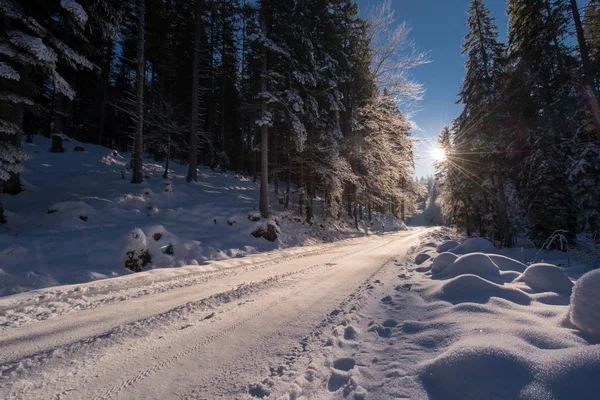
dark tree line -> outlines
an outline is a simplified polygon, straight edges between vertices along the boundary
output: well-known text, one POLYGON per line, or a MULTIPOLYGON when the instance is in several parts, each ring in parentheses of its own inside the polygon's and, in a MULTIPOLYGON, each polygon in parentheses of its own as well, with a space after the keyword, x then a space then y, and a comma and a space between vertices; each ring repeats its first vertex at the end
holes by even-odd
POLYGON ((465 79, 458 97, 465 108, 451 128, 445 128, 440 137, 440 146, 448 152, 448 160, 437 165, 437 177, 444 209, 449 221, 468 234, 477 234, 497 241, 506 246, 513 245, 517 233, 526 230, 530 239, 538 245, 560 247, 564 240, 574 241, 579 233, 589 234, 596 239, 600 238, 600 113, 598 107, 598 95, 600 87, 600 1, 590 0, 580 9, 575 0, 509 0, 507 11, 509 18, 508 37, 506 43, 499 40, 497 28, 483 0, 472 0, 468 15, 469 32, 465 39, 463 53, 467 58, 465 79))
MULTIPOLYGON (((131 183, 142 183, 144 156, 165 162, 164 178, 169 178, 170 160, 188 164, 187 182, 198 181, 197 165, 204 165, 216 170, 235 170, 261 180, 260 214, 269 217, 269 182, 279 202, 289 207, 291 188, 300 192, 299 210, 309 223, 314 219, 313 198, 324 198, 328 214, 337 218, 345 211, 357 220, 374 209, 402 216, 414 206, 413 162, 409 123, 397 106, 399 100, 419 97, 420 86, 407 79, 406 70, 425 61, 419 53, 411 53, 405 25, 395 27, 389 3, 377 8, 369 21, 359 16, 356 2, 345 0, 0 0, 0 187, 7 194, 19 193, 21 164, 29 156, 19 149, 23 133, 32 141, 35 135, 60 138, 65 136, 131 153, 131 183)), ((0 202, 0 220, 4 219, 0 202)))

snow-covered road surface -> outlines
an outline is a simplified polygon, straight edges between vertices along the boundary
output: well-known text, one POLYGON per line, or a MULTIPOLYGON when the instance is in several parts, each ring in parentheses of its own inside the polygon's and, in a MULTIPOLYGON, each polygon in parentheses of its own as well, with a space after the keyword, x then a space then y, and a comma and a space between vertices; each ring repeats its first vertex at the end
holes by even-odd
MULTIPOLYGON (((95 303, 88 299, 92 307, 78 311, 79 303, 62 297, 61 307, 40 297, 41 307, 60 310, 61 315, 40 318, 39 309, 36 318, 43 320, 5 326, 0 332, 0 398, 121 399, 190 399, 239 398, 262 395, 248 388, 269 374, 269 369, 286 362, 292 362, 297 348, 335 315, 341 305, 360 295, 393 260, 403 259, 431 228, 416 228, 405 232, 354 239, 306 254, 300 253, 276 263, 270 262, 231 269, 226 273, 210 273, 193 284, 128 296, 125 289, 121 295, 108 297, 102 292, 103 301, 95 303)), ((0 308, 0 315, 15 311, 0 308)))

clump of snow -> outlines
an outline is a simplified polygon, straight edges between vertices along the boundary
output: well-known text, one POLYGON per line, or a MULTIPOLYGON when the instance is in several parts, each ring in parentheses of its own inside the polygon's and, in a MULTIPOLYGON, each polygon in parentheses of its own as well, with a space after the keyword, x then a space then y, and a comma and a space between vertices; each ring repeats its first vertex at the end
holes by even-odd
POLYGON ((539 263, 529 266, 525 271, 516 281, 526 283, 533 289, 540 292, 552 292, 564 294, 570 294, 573 287, 573 284, 563 270, 554 265, 550 264, 539 263))
POLYGON ((517 351, 509 346, 499 344, 479 345, 470 345, 462 344, 454 347, 423 367, 420 372, 420 378, 432 399, 521 399, 520 390, 532 380, 532 372, 525 357, 517 351))
POLYGON ((453 263, 448 265, 440 274, 445 277, 456 276, 464 274, 472 274, 480 276, 498 276, 500 273, 499 269, 490 258, 487 254, 479 253, 473 253, 471 254, 467 254, 456 259, 453 263))
POLYGON ((450 240, 452 241, 447 241, 442 244, 441 244, 436 247, 436 251, 439 253, 442 253, 447 252, 450 250, 451 250, 460 245, 458 242, 454 241, 450 240))
POLYGON ((518 304, 526 305, 531 302, 531 298, 524 292, 515 288, 505 287, 489 281, 476 275, 466 274, 454 278, 444 283, 439 290, 433 292, 433 297, 455 304, 466 302, 483 303, 487 303, 492 297, 499 298, 518 304))
POLYGON ((415 262, 418 266, 431 258, 431 255, 427 253, 420 253, 422 254, 418 254, 415 258, 415 262))
POLYGON ((495 252, 495 247, 491 242, 486 239, 482 238, 472 238, 467 240, 463 243, 453 248, 452 251, 454 254, 461 255, 478 252, 482 253, 495 252))
POLYGON ((570 319, 573 324, 580 329, 592 335, 600 341, 600 270, 594 270, 584 275, 576 282, 571 296, 570 311, 570 319))
POLYGON ((432 273, 435 274, 442 272, 444 270, 458 258, 458 256, 449 252, 445 252, 440 254, 433 260, 432 267, 432 273))

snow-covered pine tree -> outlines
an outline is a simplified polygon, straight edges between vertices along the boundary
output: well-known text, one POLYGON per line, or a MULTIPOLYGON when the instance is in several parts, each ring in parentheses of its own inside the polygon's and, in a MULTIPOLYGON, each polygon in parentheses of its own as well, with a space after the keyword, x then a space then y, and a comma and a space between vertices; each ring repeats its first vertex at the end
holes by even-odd
POLYGON ((517 129, 518 152, 529 155, 520 160, 525 167, 520 174, 520 189, 527 208, 530 227, 529 235, 540 245, 558 229, 566 230, 570 239, 574 240, 577 229, 575 223, 576 207, 566 175, 568 157, 573 150, 570 142, 581 125, 578 100, 573 89, 575 78, 575 62, 566 44, 569 25, 568 4, 566 0, 538 0, 526 2, 511 0, 508 7, 509 21, 509 48, 515 68, 514 74, 522 88, 505 93, 506 102, 522 109, 513 111, 522 118, 517 129))
MULTIPOLYGON (((21 162, 28 157, 20 148, 20 139, 22 132, 23 114, 26 108, 35 106, 36 89, 27 80, 33 74, 40 74, 45 81, 49 82, 57 93, 72 100, 76 93, 63 76, 67 70, 90 70, 94 67, 91 62, 67 43, 84 39, 89 16, 81 4, 73 0, 32 0, 28 1, 16 0, 1 0, 0 5, 0 78, 1 87, 0 98, 0 184, 5 192, 16 193, 20 190, 19 174, 22 169, 21 162)), ((0 221, 4 216, 0 214, 0 221)))
MULTIPOLYGON (((508 246, 512 244, 512 235, 507 223, 507 206, 502 192, 508 176, 503 148, 504 143, 499 132, 502 128, 502 110, 498 110, 501 87, 505 63, 505 49, 503 44, 498 41, 498 30, 490 13, 482 0, 471 0, 467 23, 469 30, 463 45, 463 55, 467 55, 466 68, 466 75, 459 94, 460 101, 465 108, 455 122, 456 130, 453 140, 453 153, 450 159, 448 168, 454 169, 453 177, 463 177, 456 183, 455 194, 460 194, 461 207, 451 207, 451 209, 466 210, 471 213, 466 231, 476 231, 481 235, 500 242, 508 246)), ((467 215, 457 220, 466 221, 467 215)))

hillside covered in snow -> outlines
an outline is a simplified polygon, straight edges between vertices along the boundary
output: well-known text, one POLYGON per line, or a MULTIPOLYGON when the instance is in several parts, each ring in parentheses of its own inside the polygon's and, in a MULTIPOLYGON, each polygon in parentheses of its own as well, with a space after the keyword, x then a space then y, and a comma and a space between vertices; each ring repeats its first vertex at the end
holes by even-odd
POLYGON ((299 245, 316 244, 376 232, 387 232, 405 229, 404 224, 395 218, 374 213, 372 224, 360 222, 357 231, 354 221, 347 217, 337 221, 324 217, 322 201, 315 200, 315 221, 311 226, 299 215, 295 191, 290 196, 296 203, 287 211, 272 195, 271 207, 273 211, 271 220, 261 220, 257 210, 260 185, 248 177, 229 172, 212 171, 208 168, 200 168, 198 183, 186 183, 187 166, 172 162, 170 179, 163 179, 164 165, 146 158, 144 165, 145 182, 139 186, 131 184, 128 177, 129 154, 120 154, 100 146, 69 141, 64 143, 65 153, 50 153, 51 140, 36 136, 33 144, 23 143, 24 148, 33 158, 25 162, 22 176, 25 191, 17 195, 3 197, 8 223, 0 227, 0 295, 6 295, 26 290, 114 277, 133 273, 125 266, 132 251, 136 262, 144 249, 148 252, 144 270, 198 265, 197 270, 213 270, 210 262, 299 245), (262 237, 254 237, 251 233, 269 224, 276 226, 278 237, 272 242, 262 237), (85 151, 73 151, 79 146, 85 151))

